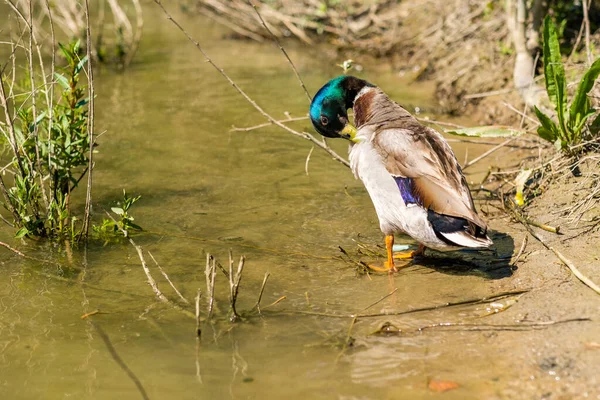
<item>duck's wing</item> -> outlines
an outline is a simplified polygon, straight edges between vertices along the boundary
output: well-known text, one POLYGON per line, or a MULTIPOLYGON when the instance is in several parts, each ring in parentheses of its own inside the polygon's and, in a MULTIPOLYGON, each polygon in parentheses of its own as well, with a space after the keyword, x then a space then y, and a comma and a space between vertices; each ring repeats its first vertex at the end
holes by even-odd
POLYGON ((415 203, 428 210, 429 220, 437 231, 441 231, 447 239, 452 237, 451 241, 462 246, 472 247, 487 246, 491 243, 486 235, 487 224, 477 215, 469 189, 460 166, 449 145, 437 131, 422 125, 413 119, 405 120, 401 126, 388 127, 382 124, 377 127, 372 138, 373 146, 381 156, 388 172, 393 176, 406 203, 415 203))

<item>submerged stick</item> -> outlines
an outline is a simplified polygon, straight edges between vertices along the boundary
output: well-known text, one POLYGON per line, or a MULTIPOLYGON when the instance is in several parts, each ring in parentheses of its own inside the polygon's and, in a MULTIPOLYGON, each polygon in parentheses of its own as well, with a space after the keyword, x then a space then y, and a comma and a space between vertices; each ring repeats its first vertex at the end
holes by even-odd
POLYGON ((526 322, 518 324, 483 324, 461 323, 454 323, 450 322, 436 323, 408 330, 403 330, 391 324, 387 323, 379 329, 369 335, 394 335, 396 336, 408 334, 417 334, 427 330, 431 330, 440 329, 444 331, 521 331, 528 330, 545 329, 551 326, 568 323, 579 322, 588 322, 593 320, 587 317, 581 317, 555 321, 542 321, 526 322))
POLYGON ((233 322, 239 317, 236 307, 237 298, 239 291, 239 287, 245 262, 245 257, 241 255, 238 265, 237 269, 234 274, 233 267, 233 258, 231 250, 229 252, 229 272, 230 294, 230 304, 231 314, 230 321, 233 322))
POLYGON ((214 292, 216 273, 216 261, 213 256, 207 253, 206 262, 205 272, 207 287, 207 293, 209 294, 208 303, 208 318, 209 320, 212 316, 214 305, 214 292))
POLYGON ((130 243, 135 249, 141 262, 143 270, 147 278, 147 280, 153 291, 157 297, 160 301, 171 306, 186 315, 195 318, 195 315, 179 306, 167 298, 158 287, 157 283, 152 276, 150 270, 147 265, 146 261, 143 254, 143 250, 141 246, 137 245, 133 239, 127 235, 127 231, 118 225, 117 222, 110 213, 105 211, 108 217, 113 221, 114 221, 119 230, 123 233, 130 243))
POLYGON ((394 290, 379 299, 361 310, 355 315, 353 317, 349 326, 347 334, 341 351, 337 357, 337 361, 341 357, 347 348, 347 347, 351 345, 352 339, 351 335, 354 326, 357 320, 362 316, 359 314, 378 304, 394 294, 399 288, 395 288, 394 290))
POLYGON ((197 295, 195 299, 196 322, 196 335, 199 339, 201 336, 200 313, 200 309, 201 291, 199 288, 197 291, 197 295))

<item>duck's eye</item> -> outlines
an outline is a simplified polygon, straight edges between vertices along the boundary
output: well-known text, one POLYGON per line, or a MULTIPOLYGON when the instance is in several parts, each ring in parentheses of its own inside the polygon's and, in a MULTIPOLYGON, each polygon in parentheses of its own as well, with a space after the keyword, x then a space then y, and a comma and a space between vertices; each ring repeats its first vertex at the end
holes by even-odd
POLYGON ((329 123, 329 121, 327 117, 323 115, 321 115, 320 120, 322 125, 325 126, 329 123))

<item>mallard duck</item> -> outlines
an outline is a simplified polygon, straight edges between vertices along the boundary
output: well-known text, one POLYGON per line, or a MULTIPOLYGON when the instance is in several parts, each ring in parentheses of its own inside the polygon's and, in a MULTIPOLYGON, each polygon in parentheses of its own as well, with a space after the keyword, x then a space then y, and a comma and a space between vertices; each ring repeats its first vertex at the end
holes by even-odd
POLYGON ((460 166, 451 148, 440 133, 419 123, 409 112, 388 97, 381 89, 366 81, 352 76, 340 76, 328 82, 317 92, 310 106, 310 118, 316 130, 325 137, 346 139, 350 141, 349 157, 351 168, 356 178, 361 180, 369 193, 379 219, 381 231, 385 234, 387 257, 384 270, 396 270, 393 258, 410 258, 423 254, 425 247, 444 252, 466 248, 483 249, 493 244, 487 234, 487 225, 476 212, 470 192, 460 166), (419 243, 418 250, 393 257, 394 233, 406 233, 419 243), (347 111, 352 107, 354 114, 354 127, 349 121, 347 111))

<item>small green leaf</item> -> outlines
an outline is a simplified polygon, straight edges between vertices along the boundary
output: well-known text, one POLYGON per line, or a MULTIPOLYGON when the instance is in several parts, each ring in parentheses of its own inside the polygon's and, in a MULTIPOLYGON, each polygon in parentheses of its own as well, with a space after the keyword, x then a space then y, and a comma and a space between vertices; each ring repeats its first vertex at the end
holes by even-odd
POLYGON ((134 229, 142 231, 143 229, 138 225, 133 223, 129 223, 129 226, 134 229))
POLYGON ((600 131, 600 116, 596 116, 596 117, 589 126, 589 129, 592 135, 597 135, 600 131))
POLYGON ((61 50, 63 54, 69 63, 72 61, 71 53, 63 44, 59 43, 58 42, 59 47, 61 50))
POLYGON ((54 75, 57 82, 65 89, 70 89, 70 85, 69 82, 67 78, 61 74, 57 73, 54 74, 54 75))
POLYGON ((83 67, 86 63, 88 59, 88 57, 87 55, 81 59, 80 60, 75 69, 75 74, 79 73, 83 67))
POLYGON ((478 127, 472 127, 456 129, 444 129, 445 133, 458 136, 477 137, 483 137, 487 138, 494 137, 504 137, 519 136, 525 132, 509 127, 499 126, 480 126, 478 127))
POLYGON ((112 207, 111 209, 115 214, 120 215, 124 214, 124 210, 122 208, 118 207, 112 207))
POLYGON ((586 72, 579 84, 569 112, 570 123, 574 126, 580 125, 581 120, 577 121, 577 114, 585 115, 588 111, 590 102, 587 95, 593 87, 596 80, 600 74, 600 58, 598 58, 586 72))
POLYGON ((24 227, 16 231, 15 238, 22 238, 29 234, 30 233, 28 229, 24 227))
POLYGON ((544 66, 544 72, 547 92, 550 100, 555 106, 558 120, 563 132, 567 135, 565 116, 567 107, 566 92, 566 82, 564 68, 562 62, 558 37, 554 24, 549 16, 545 17, 543 35, 544 41, 543 56, 544 66))
POLYGON ((558 128, 554 122, 547 115, 542 112, 536 107, 534 105, 534 110, 538 119, 541 124, 537 131, 539 136, 544 139, 550 142, 554 142, 558 136, 558 128))
POLYGON ((85 98, 76 103, 75 108, 79 108, 83 106, 84 106, 89 103, 89 98, 85 98))

